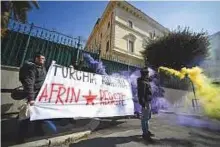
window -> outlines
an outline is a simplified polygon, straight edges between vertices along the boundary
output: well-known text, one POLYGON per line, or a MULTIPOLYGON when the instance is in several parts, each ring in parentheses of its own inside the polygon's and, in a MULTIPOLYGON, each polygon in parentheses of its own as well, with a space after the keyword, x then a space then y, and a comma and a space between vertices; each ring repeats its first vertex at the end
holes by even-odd
POLYGON ((110 22, 108 22, 108 29, 110 26, 110 22))
POLYGON ((109 50, 109 41, 107 41, 106 46, 106 52, 110 51, 109 50))
POLYGON ((102 32, 100 36, 101 38, 102 40, 102 32))
POLYGON ((133 28, 133 24, 132 21, 129 20, 128 23, 129 27, 132 28, 133 28))
POLYGON ((128 51, 133 53, 134 51, 134 42, 130 40, 128 40, 128 51))

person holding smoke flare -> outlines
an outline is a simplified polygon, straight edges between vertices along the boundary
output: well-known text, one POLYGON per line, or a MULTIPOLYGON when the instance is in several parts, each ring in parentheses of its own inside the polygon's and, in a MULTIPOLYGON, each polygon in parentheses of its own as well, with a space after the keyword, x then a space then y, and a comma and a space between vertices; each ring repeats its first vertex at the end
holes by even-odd
POLYGON ((142 136, 144 140, 152 142, 153 141, 151 137, 151 136, 155 136, 149 131, 149 127, 148 123, 151 116, 151 89, 150 85, 149 72, 147 66, 140 71, 142 76, 137 79, 137 84, 138 98, 139 102, 142 107, 142 111, 141 124, 143 133, 142 136))

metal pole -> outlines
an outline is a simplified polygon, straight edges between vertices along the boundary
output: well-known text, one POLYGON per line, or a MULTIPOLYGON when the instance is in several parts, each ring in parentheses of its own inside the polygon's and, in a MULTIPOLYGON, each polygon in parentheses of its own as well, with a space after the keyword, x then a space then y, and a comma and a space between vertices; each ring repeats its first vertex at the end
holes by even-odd
POLYGON ((77 49, 79 49, 80 45, 80 35, 78 38, 77 49))
POLYGON ((80 40, 80 35, 78 38, 77 49, 77 53, 75 62, 75 66, 79 65, 78 64, 79 54, 80 40))
POLYGON ((129 66, 129 60, 128 62, 128 73, 130 69, 129 66))
POLYGON ((99 47, 98 56, 98 60, 100 63, 101 59, 101 49, 99 47))
POLYGON ((129 62, 130 64, 129 60, 130 62, 129 51, 129 47, 127 51, 128 59, 128 68, 127 69, 129 73, 129 62))
POLYGON ((78 66, 79 54, 79 49, 77 49, 77 53, 75 62, 75 66, 78 66))
POLYGON ((193 104, 194 109, 195 111, 198 107, 197 99, 198 100, 196 97, 195 88, 193 82, 191 81, 192 86, 194 95, 193 104))
POLYGON ((196 109, 198 106, 197 100, 199 99, 196 98, 196 94, 194 85, 192 81, 188 76, 188 75, 185 76, 189 79, 192 86, 194 97, 194 99, 192 99, 192 105, 194 110, 196 110, 196 109))
POLYGON ((28 38, 25 48, 21 62, 20 67, 23 65, 27 52, 30 40, 31 35, 30 37, 30 35, 34 25, 33 22, 30 27, 30 30, 28 34, 28 38))

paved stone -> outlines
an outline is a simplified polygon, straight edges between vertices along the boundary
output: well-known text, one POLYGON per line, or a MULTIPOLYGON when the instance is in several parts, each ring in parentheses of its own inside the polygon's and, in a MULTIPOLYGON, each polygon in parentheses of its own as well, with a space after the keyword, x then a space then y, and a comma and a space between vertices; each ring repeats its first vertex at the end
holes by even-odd
POLYGON ((198 128, 186 126, 182 126, 177 124, 177 116, 173 114, 162 114, 160 115, 154 116, 151 120, 150 124, 150 128, 153 133, 155 133, 155 142, 152 144, 143 141, 142 137, 141 139, 140 120, 136 119, 119 120, 117 125, 107 128, 99 130, 91 135, 88 140, 81 141, 77 143, 69 145, 71 147, 97 147, 101 146, 106 147, 129 147, 160 146, 174 146, 174 147, 178 146, 191 147, 195 146, 202 147, 202 146, 219 147, 220 145, 220 132, 206 129, 202 128, 198 128))

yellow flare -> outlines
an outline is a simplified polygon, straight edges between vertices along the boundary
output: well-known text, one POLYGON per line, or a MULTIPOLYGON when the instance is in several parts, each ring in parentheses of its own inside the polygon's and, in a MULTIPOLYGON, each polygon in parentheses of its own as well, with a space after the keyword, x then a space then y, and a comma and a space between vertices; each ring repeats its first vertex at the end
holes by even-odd
POLYGON ((183 68, 179 71, 165 67, 160 67, 159 70, 160 73, 162 71, 170 75, 174 75, 181 79, 183 79, 187 74, 188 76, 195 86, 195 90, 197 98, 199 98, 199 101, 203 108, 206 115, 213 118, 220 119, 220 87, 212 84, 210 80, 201 72, 203 72, 201 68, 197 67, 189 68, 183 68))

